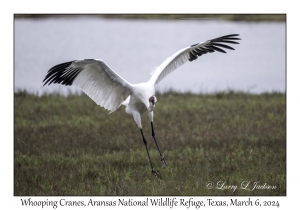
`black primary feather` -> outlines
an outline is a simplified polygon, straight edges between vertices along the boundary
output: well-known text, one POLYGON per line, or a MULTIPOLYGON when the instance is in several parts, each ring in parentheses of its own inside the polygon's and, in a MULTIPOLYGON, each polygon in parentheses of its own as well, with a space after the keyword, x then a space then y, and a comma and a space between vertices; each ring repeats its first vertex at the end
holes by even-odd
POLYGON ((57 65, 53 67, 48 71, 46 76, 43 81, 44 83, 43 87, 44 86, 47 84, 49 85, 52 83, 61 84, 70 86, 73 82, 76 77, 80 72, 83 69, 79 68, 71 68, 70 65, 75 61, 69 61, 71 62, 62 63, 57 65))
POLYGON ((224 53, 226 53, 226 51, 221 48, 223 48, 227 49, 234 50, 234 48, 223 43, 234 44, 240 44, 237 42, 232 40, 242 40, 236 36, 239 36, 239 34, 229 34, 231 35, 227 35, 213 39, 207 41, 207 43, 203 46, 197 46, 200 44, 196 44, 189 46, 192 48, 189 54, 189 61, 191 61, 195 60, 200 56, 207 53, 211 53, 216 51, 224 53))

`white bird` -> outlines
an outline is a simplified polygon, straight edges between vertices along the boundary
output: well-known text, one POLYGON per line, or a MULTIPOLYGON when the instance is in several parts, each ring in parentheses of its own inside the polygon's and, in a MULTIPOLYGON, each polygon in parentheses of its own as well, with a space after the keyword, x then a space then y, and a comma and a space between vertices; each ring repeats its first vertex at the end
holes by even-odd
POLYGON ((236 44, 240 44, 233 40, 241 40, 236 36, 240 36, 237 33, 228 35, 213 39, 200 43, 189 46, 180 50, 168 58, 159 66, 156 69, 148 81, 143 83, 135 84, 131 84, 112 70, 100 59, 92 59, 76 60, 59 64, 51 68, 43 81, 44 85, 54 83, 77 86, 91 98, 98 105, 108 110, 112 113, 122 105, 122 104, 126 106, 126 113, 131 114, 140 130, 144 144, 145 145, 151 168, 151 174, 157 175, 159 174, 154 168, 149 153, 146 140, 142 131, 141 114, 147 111, 151 125, 153 137, 160 155, 162 164, 166 165, 165 159, 160 150, 156 140, 153 125, 153 113, 157 100, 155 96, 155 86, 165 77, 173 71, 188 61, 196 60, 199 56, 216 51, 227 53, 222 48, 234 50, 235 49, 223 43, 236 44))

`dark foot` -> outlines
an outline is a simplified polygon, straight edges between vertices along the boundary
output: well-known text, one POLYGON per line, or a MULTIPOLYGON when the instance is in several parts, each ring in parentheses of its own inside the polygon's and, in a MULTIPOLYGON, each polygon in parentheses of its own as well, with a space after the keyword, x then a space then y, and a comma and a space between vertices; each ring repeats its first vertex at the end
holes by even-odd
POLYGON ((164 158, 164 156, 161 156, 161 160, 162 166, 166 166, 167 164, 164 158))
POLYGON ((153 167, 151 173, 151 179, 153 174, 156 178, 157 177, 161 175, 159 174, 161 173, 157 172, 153 167))

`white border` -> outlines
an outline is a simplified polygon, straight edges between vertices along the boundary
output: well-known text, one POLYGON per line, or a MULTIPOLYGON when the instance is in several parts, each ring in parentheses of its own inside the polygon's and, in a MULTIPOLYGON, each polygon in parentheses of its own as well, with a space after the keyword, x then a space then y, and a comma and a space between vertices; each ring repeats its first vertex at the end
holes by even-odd
MULTIPOLYGON (((300 95, 299 82, 299 57, 298 53, 299 49, 299 23, 300 19, 298 5, 295 1, 259 1, 255 0, 249 1, 224 1, 220 0, 216 1, 159 1, 155 0, 149 1, 117 1, 115 0, 103 1, 98 0, 92 1, 85 0, 84 2, 55 0, 49 1, 23 1, 19 0, 11 1, 4 0, 1 4, 1 15, 0 19, 1 25, 1 49, 1 84, 0 88, 1 98, 1 110, 0 114, 1 122, 1 148, 0 152, 1 156, 1 180, 0 184, 1 188, 1 208, 6 209, 20 209, 20 197, 13 197, 13 99, 13 43, 14 39, 13 30, 13 14, 18 13, 106 13, 207 13, 205 14, 216 13, 286 13, 287 15, 287 129, 287 197, 271 197, 271 199, 279 199, 282 208, 289 206, 298 206, 298 198, 297 193, 300 186, 298 181, 299 173, 298 159, 299 149, 299 111, 300 103, 298 99, 300 95)), ((67 197, 71 199, 88 199, 88 197, 67 197)), ((220 200, 229 199, 229 197, 212 197, 220 200)), ((118 198, 102 197, 106 200, 118 198)), ((43 200, 47 197, 39 197, 43 200)), ((204 200, 208 197, 200 197, 204 200)), ((55 199, 55 197, 51 197, 48 199, 55 199)), ((266 197, 258 197, 262 199, 266 197)))

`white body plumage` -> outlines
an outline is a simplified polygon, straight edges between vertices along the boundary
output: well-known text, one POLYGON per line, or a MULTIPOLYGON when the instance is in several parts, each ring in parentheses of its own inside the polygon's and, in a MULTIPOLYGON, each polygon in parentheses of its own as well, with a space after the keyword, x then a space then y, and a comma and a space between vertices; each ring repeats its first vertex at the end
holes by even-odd
MULTIPOLYGON (((199 56, 216 51, 226 53, 222 48, 235 50, 231 47, 223 43, 240 44, 234 40, 241 40, 237 38, 238 34, 231 34, 189 46, 180 50, 169 57, 159 66, 156 69, 148 81, 143 83, 136 84, 132 84, 128 82, 112 70, 100 59, 91 59, 77 60, 59 64, 51 68, 48 72, 44 80, 44 85, 54 83, 77 86, 99 105, 110 111, 111 113, 118 109, 122 104, 126 106, 126 112, 132 115, 138 127, 140 128, 145 145, 148 152, 146 141, 142 131, 141 114, 147 111, 152 128, 152 135, 161 156, 161 160, 165 165, 165 161, 158 147, 155 136, 153 126, 153 113, 155 106, 157 100, 155 96, 155 86, 166 76, 186 62, 196 60, 199 56)), ((149 160, 152 169, 152 173, 156 173, 153 167, 148 153, 149 160)))

